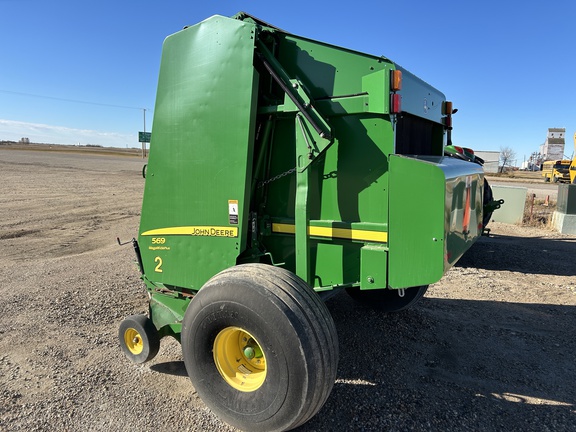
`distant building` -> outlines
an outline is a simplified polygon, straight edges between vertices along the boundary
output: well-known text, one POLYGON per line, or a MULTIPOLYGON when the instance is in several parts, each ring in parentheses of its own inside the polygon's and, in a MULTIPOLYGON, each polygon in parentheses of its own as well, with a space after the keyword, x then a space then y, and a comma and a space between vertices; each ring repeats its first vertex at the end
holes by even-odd
POLYGON ((540 149, 540 153, 543 157, 543 161, 564 159, 565 135, 565 128, 549 128, 547 138, 545 142, 541 145, 540 149))
POLYGON ((536 164, 529 160, 523 162, 520 167, 520 170, 525 171, 538 171, 540 170, 540 166, 536 164))
POLYGON ((484 164, 484 171, 488 173, 497 173, 499 167, 500 151, 475 151, 475 155, 481 158, 485 161, 484 164))

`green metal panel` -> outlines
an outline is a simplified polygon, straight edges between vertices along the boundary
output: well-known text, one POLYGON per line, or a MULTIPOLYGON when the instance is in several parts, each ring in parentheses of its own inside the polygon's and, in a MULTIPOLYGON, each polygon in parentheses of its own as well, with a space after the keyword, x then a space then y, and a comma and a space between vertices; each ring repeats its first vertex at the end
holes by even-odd
MULTIPOLYGON (((378 288, 373 284, 365 284, 369 275, 378 275, 379 288, 386 287, 387 265, 386 240, 371 246, 372 240, 347 240, 331 237, 331 247, 327 241, 315 241, 315 227, 322 225, 345 226, 353 233, 352 224, 372 224, 380 232, 388 233, 389 203, 389 156, 395 152, 395 132, 389 110, 390 88, 390 71, 397 66, 386 59, 352 51, 280 32, 275 38, 277 46, 273 49, 289 80, 298 79, 319 112, 327 119, 335 142, 308 168, 307 179, 297 187, 296 175, 283 177, 267 186, 266 199, 266 211, 273 219, 286 224, 302 225, 307 221, 310 242, 306 237, 304 227, 289 234, 283 232, 261 239, 269 252, 287 268, 294 271, 319 289, 332 285, 359 285, 365 288, 378 288), (307 262, 310 272, 297 271, 306 267, 307 262), (293 209, 305 210, 295 214, 293 209), (300 246, 295 236, 302 239, 300 246)), ((297 151, 299 137, 295 119, 286 115, 296 110, 287 100, 280 100, 272 139, 272 154, 267 177, 273 177, 298 165, 295 160, 303 155, 297 151)), ((420 101, 416 115, 441 123, 442 94, 403 69, 406 80, 407 108, 416 111, 416 102, 420 101)), ((433 137, 434 152, 441 154, 443 136, 439 134, 433 137)), ((445 184, 444 179, 436 187, 443 203, 445 184)), ((445 220, 441 218, 436 221, 443 230, 445 220)), ((399 185, 400 192, 405 188, 399 185)))
POLYGON ((369 112, 384 114, 389 113, 389 104, 390 98, 389 91, 390 71, 387 69, 383 69, 369 74, 362 77, 362 88, 369 96, 365 110, 369 112))
MULTIPOLYGON (((387 118, 364 115, 353 115, 330 118, 336 140, 320 161, 309 169, 308 210, 309 226, 333 226, 340 229, 382 232, 386 233, 388 226, 388 154, 393 151, 394 137, 391 125, 387 118)), ((332 280, 334 285, 356 283, 360 281, 360 248, 357 243, 342 242, 337 238, 331 238, 339 245, 342 256, 334 264, 332 251, 326 247, 315 250, 315 242, 308 245, 312 250, 308 257, 300 256, 302 260, 307 259, 313 269, 307 280, 319 287, 332 280), (344 274, 341 265, 347 266, 344 274)), ((282 221, 294 224, 297 191, 295 174, 275 181, 268 186, 266 211, 269 215, 282 221)), ((295 165, 295 138, 287 121, 277 122, 274 134, 274 152, 271 158, 271 176, 285 172, 295 165)), ((285 238, 273 236, 261 239, 278 262, 286 262, 286 268, 295 271, 293 256, 296 245, 285 238)))
POLYGON ((360 289, 379 289, 387 287, 387 266, 388 248, 381 245, 368 245, 361 248, 361 268, 360 289))
POLYGON ((576 184, 560 184, 558 187, 557 210, 558 212, 572 215, 576 215, 576 184))
MULTIPOLYGON (((350 263, 345 256, 345 246, 332 242, 313 242, 313 246, 311 250, 313 258, 313 265, 311 270, 315 277, 315 285, 318 287, 330 287, 341 284, 345 279, 344 270, 345 265, 350 263), (322 257, 322 259, 317 259, 317 257, 322 257)), ((360 264, 357 259, 356 267, 360 264)))
POLYGON ((175 334, 179 334, 181 330, 181 324, 186 310, 190 302, 190 298, 175 297, 170 295, 155 293, 150 297, 150 316, 156 328, 160 331, 162 335, 175 334))
POLYGON ((390 165, 389 278, 389 286, 393 288, 403 288, 428 284, 437 282, 443 275, 472 244, 481 235, 483 171, 480 166, 453 158, 441 157, 420 157, 391 156, 390 165))
MULTIPOLYGON (((388 71, 395 68, 394 64, 388 59, 354 51, 290 34, 280 34, 278 53, 278 59, 289 75, 300 80, 314 100, 327 98, 337 105, 339 99, 362 93, 362 77, 383 70, 388 71)), ((389 86, 389 81, 385 80, 386 92, 389 86)), ((379 99, 380 95, 373 94, 375 98, 379 99)))
POLYGON ((218 16, 215 16, 166 38, 164 42, 154 117, 153 131, 144 196, 139 241, 146 276, 149 281, 195 289, 199 289, 206 280, 221 270, 235 264, 237 255, 245 248, 249 192, 251 178, 257 87, 257 74, 253 67, 255 25, 218 16))

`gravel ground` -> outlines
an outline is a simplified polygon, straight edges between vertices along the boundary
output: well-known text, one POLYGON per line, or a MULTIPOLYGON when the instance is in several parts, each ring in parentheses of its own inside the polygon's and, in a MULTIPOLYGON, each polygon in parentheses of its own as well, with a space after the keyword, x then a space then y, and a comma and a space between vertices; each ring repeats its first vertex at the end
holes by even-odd
MULTIPOLYGON (((158 357, 141 366, 128 363, 117 343, 117 327, 125 316, 147 311, 146 295, 136 269, 131 246, 118 247, 116 237, 127 241, 137 234, 143 183, 140 173, 143 161, 137 157, 10 150, 0 147, 0 251, 0 430, 13 431, 158 431, 232 431, 203 405, 186 375, 179 344, 171 339, 163 339, 158 357)), ((336 384, 324 408, 299 431, 576 431, 576 319, 576 238, 548 230, 494 223, 491 237, 480 239, 462 259, 412 310, 386 315, 361 308, 343 293, 327 301, 339 332, 341 357, 336 384)))

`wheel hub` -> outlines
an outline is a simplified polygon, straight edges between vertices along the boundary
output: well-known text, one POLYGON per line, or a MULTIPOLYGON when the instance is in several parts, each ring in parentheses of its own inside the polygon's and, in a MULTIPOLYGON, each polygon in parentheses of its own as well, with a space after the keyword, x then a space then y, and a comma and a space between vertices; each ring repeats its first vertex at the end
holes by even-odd
POLYGON ((214 362, 218 371, 224 380, 231 386, 239 391, 248 392, 254 391, 261 387, 265 380, 267 371, 265 357, 258 343, 251 334, 239 327, 227 327, 219 332, 214 342, 213 349, 214 362))
POLYGON ((131 353, 135 355, 139 355, 143 351, 144 347, 144 343, 141 335, 136 329, 132 328, 128 328, 124 334, 124 341, 126 346, 131 353))

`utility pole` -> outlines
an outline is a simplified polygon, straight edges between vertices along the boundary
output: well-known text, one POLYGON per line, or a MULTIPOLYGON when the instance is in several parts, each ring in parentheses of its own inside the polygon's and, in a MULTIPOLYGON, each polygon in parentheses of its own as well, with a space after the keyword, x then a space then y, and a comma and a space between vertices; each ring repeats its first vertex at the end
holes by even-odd
MULTIPOLYGON (((143 127, 143 132, 146 133, 146 108, 143 108, 143 123, 144 129, 143 127)), ((144 142, 142 142, 142 158, 145 158, 146 156, 146 143, 144 142)))

